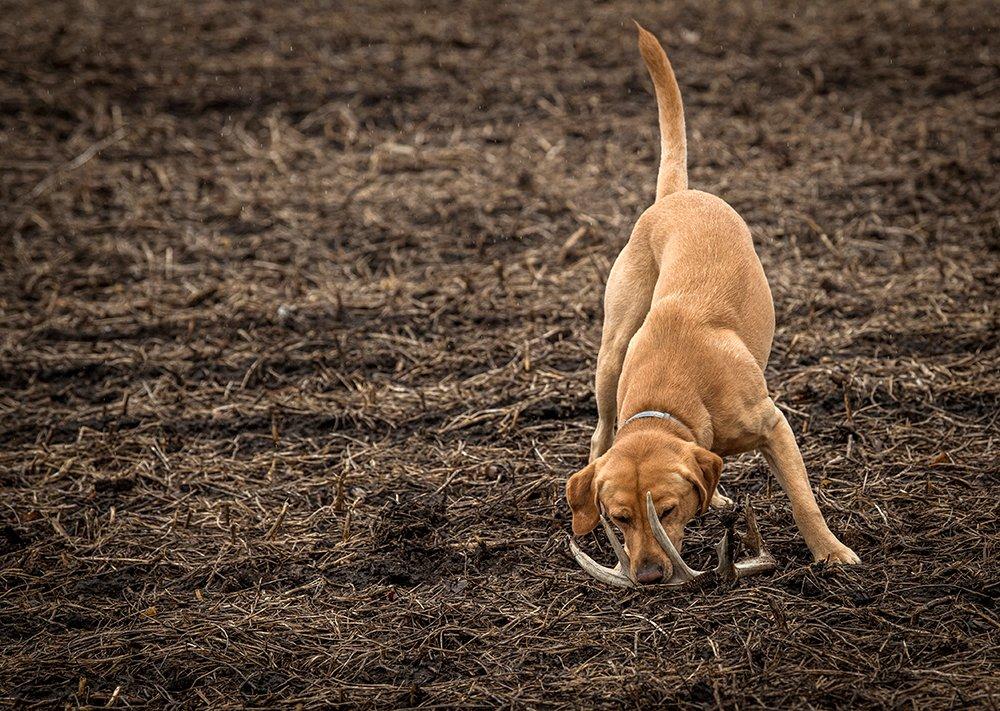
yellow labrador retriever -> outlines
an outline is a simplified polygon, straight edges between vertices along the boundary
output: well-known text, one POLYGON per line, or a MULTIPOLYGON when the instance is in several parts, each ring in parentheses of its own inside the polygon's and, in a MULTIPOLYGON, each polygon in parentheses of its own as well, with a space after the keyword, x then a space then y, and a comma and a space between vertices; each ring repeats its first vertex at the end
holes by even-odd
POLYGON ((795 521, 815 560, 843 564, 860 563, 858 556, 830 531, 813 495, 793 431, 768 394, 764 373, 775 329, 772 296, 746 224, 726 202, 710 194, 688 189, 684 116, 679 88, 664 50, 652 34, 638 26, 640 51, 654 84, 661 137, 661 156, 654 204, 643 213, 610 272, 606 288, 603 332, 596 370, 596 395, 599 418, 592 440, 589 464, 569 478, 566 489, 576 536, 594 530, 603 511, 624 534, 627 569, 618 573, 642 584, 671 580, 673 564, 653 533, 658 522, 679 551, 686 522, 712 505, 730 503, 716 493, 724 456, 760 449, 790 501, 795 521), (650 521, 646 510, 655 514, 659 522, 650 521), (647 491, 653 504, 647 509, 647 491))

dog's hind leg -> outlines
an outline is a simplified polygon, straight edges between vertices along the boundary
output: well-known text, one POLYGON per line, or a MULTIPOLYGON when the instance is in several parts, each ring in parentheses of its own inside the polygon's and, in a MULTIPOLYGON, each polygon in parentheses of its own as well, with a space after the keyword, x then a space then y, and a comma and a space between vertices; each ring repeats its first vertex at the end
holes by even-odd
POLYGON ((609 274, 605 294, 602 339, 597 362, 595 388, 598 411, 598 423, 591 441, 590 461, 594 461, 609 449, 614 438, 619 380, 628 345, 648 313, 657 277, 657 269, 646 244, 633 237, 620 253, 609 274))

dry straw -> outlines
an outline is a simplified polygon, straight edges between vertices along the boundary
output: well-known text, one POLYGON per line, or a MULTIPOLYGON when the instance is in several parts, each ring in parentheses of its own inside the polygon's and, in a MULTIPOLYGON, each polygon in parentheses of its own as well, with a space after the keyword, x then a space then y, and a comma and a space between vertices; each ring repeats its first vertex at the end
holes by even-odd
MULTIPOLYGON (((448 11, 418 3, 233 3, 195 2, 15 4, 0 28, 0 694, 11 706, 498 707, 991 707, 998 700, 997 293, 997 37, 991 4, 830 3, 791 10, 784 4, 477 3, 448 11), (567 555, 563 480, 584 462, 595 413, 591 391, 603 277, 655 184, 656 113, 628 20, 634 16, 664 36, 688 104, 692 184, 726 197, 749 221, 774 290, 780 325, 768 378, 794 425, 829 523, 867 564, 843 572, 811 566, 785 501, 758 458, 727 461, 726 493, 751 496, 776 572, 691 592, 613 591, 590 581, 567 555)), ((724 525, 716 512, 691 526, 685 557, 703 568, 724 525)), ((595 538, 585 543, 606 561, 613 554, 595 538)))

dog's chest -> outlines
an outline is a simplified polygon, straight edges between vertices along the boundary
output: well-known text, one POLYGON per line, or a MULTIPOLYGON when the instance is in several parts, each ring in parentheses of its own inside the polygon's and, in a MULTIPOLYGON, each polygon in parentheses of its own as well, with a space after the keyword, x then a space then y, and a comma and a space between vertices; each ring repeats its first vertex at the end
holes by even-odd
POLYGON ((758 449, 764 441, 768 432, 773 428, 775 410, 772 402, 768 399, 759 405, 737 411, 724 413, 721 417, 717 415, 712 418, 714 434, 711 450, 721 456, 737 454, 758 449))

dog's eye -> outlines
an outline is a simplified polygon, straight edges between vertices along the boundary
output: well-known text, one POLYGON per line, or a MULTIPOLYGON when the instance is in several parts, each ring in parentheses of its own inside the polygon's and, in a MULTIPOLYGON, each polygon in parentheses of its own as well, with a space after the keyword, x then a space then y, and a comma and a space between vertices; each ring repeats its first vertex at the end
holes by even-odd
POLYGON ((665 519, 671 515, 674 511, 676 507, 669 507, 663 511, 660 515, 660 519, 661 521, 665 519))
POLYGON ((626 527, 632 524, 631 518, 627 515, 616 515, 612 516, 612 520, 621 527, 626 527))

